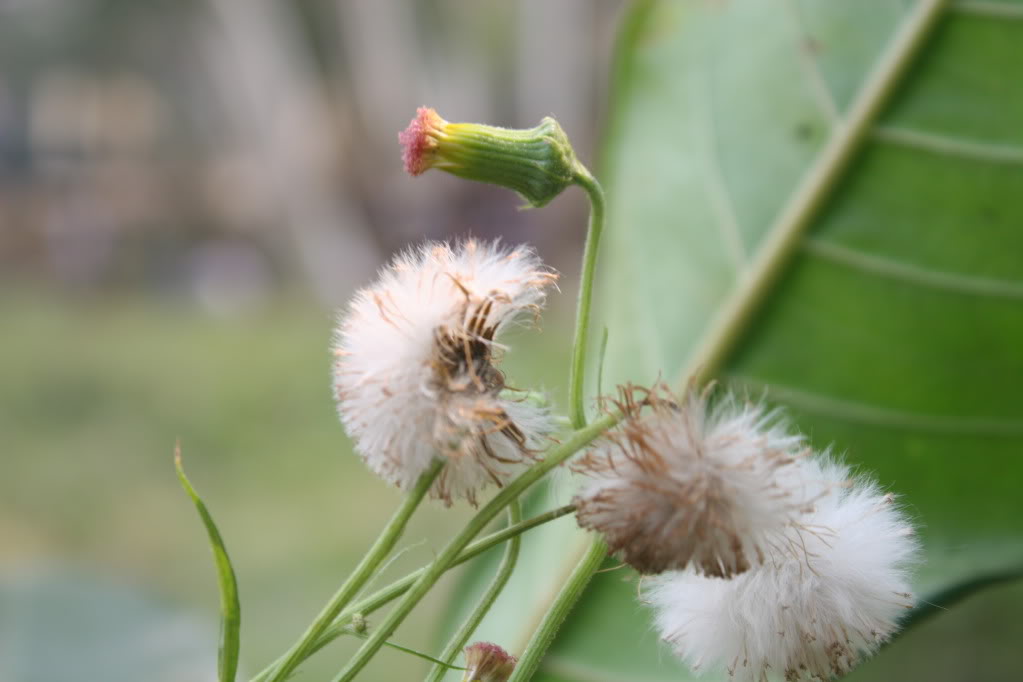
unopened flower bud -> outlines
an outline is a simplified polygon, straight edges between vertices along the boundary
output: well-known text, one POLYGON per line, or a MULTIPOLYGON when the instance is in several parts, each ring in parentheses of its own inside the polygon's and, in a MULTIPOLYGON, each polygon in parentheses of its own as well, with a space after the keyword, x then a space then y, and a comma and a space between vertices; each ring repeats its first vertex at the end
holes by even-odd
POLYGON ((462 682, 506 682, 510 677, 518 660, 498 645, 486 642, 477 642, 466 647, 464 651, 466 658, 466 672, 462 682))
POLYGON ((553 118, 545 117, 535 128, 520 130, 469 123, 451 123, 445 120, 432 108, 421 107, 407 129, 399 134, 399 141, 404 146, 403 157, 406 170, 414 177, 433 167, 466 179, 504 186, 518 193, 532 207, 543 206, 574 182, 580 174, 589 175, 578 161, 565 133, 553 118))

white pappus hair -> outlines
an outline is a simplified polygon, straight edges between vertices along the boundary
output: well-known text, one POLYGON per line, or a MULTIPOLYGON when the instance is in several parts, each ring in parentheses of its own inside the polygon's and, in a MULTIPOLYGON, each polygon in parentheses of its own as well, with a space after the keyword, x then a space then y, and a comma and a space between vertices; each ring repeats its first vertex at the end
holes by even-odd
POLYGON ((553 424, 544 408, 510 394, 496 365, 503 349, 495 338, 514 323, 538 319, 549 286, 554 285, 557 275, 543 265, 533 250, 527 247, 507 248, 497 244, 467 240, 457 244, 428 243, 398 255, 381 273, 376 283, 359 291, 340 317, 334 340, 334 391, 339 414, 362 459, 377 474, 401 488, 409 489, 437 455, 448 461, 430 493, 450 504, 452 498, 464 498, 475 504, 477 491, 489 483, 502 485, 543 443, 553 424))
POLYGON ((645 594, 655 610, 655 623, 662 636, 694 670, 725 669, 730 677, 747 682, 759 682, 777 674, 787 680, 827 680, 846 673, 893 634, 904 611, 912 605, 908 573, 919 557, 919 547, 910 523, 891 495, 885 494, 874 483, 861 479, 851 480, 848 468, 824 458, 803 460, 801 466, 820 481, 821 497, 786 533, 786 543, 772 552, 766 562, 728 580, 698 574, 692 570, 665 573, 649 580, 645 594))

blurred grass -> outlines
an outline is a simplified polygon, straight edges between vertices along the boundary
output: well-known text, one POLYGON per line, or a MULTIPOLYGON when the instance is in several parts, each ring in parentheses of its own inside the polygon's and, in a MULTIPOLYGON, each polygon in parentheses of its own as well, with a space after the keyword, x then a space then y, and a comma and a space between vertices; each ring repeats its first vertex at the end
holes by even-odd
MULTIPOLYGON (((335 414, 328 376, 331 314, 296 299, 280 298, 251 316, 216 319, 187 306, 135 297, 67 299, 35 291, 8 291, 0 296, 4 332, 0 344, 0 430, 3 436, 0 487, 0 570, 59 562, 152 591, 172 603, 216 618, 215 574, 200 523, 174 477, 172 457, 173 442, 180 436, 186 470, 219 524, 238 572, 243 614, 242 669, 253 673, 291 644, 358 559, 395 506, 399 494, 373 477, 353 454, 335 414)), ((563 338, 549 330, 543 334, 517 334, 508 364, 512 380, 526 386, 563 384, 563 338)), ((414 547, 389 570, 393 578, 426 561, 470 510, 431 504, 417 516, 402 544, 414 547)), ((433 623, 453 581, 447 581, 429 603, 394 639, 402 643, 427 648, 435 642, 433 623)), ((422 675, 420 662, 395 652, 384 652, 367 679, 409 679, 422 675)), ((348 645, 319 655, 306 669, 305 679, 320 679, 335 671, 348 645)))

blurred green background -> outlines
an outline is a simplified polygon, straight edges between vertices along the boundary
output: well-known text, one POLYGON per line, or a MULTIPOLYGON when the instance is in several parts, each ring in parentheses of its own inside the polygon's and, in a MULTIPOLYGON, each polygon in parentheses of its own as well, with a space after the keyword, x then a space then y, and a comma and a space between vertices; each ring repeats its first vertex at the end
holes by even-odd
MULTIPOLYGON (((524 212, 511 194, 432 173, 413 181, 401 169, 396 134, 424 103, 448 118, 523 127, 556 115, 584 161, 595 165, 611 99, 624 112, 628 91, 609 92, 616 34, 635 40, 637 107, 650 106, 636 145, 620 129, 604 149, 621 153, 620 177, 606 180, 626 193, 606 256, 616 277, 604 293, 622 313, 650 311, 628 300, 638 292, 663 293, 700 267, 623 269, 623 264, 684 256, 715 269, 697 250, 708 196, 695 172, 677 170, 695 192, 685 214, 694 242, 648 240, 649 254, 636 257, 633 230, 663 228, 675 234, 678 198, 670 172, 652 183, 648 163, 703 163, 700 139, 681 152, 647 132, 675 125, 690 108, 671 59, 674 4, 609 0, 294 0, 147 0, 0 0, 0 682, 123 681, 204 682, 215 679, 217 588, 204 532, 174 476, 171 453, 180 437, 187 471, 220 525, 238 572, 243 608, 242 670, 252 675, 294 641, 367 547, 400 498, 353 457, 330 398, 327 350, 335 309, 396 250, 413 241, 470 234, 531 242, 563 278, 541 332, 514 335, 507 368, 514 383, 544 387, 563 405, 568 335, 586 207, 580 192, 570 191, 542 210, 524 212), (639 31, 635 4, 664 10, 639 31)), ((1005 604, 1023 604, 1023 586, 1011 585, 989 591, 916 630, 857 673, 855 679, 969 682, 1023 679, 1016 620, 1005 604)), ((567 682, 632 682, 580 664, 579 652, 620 659, 658 649, 625 572, 602 573, 544 668, 549 678, 567 682)), ((415 518, 388 578, 425 563, 470 511, 430 504, 415 518)), ((434 652, 456 603, 473 585, 449 577, 394 639, 434 652)), ((686 291, 697 314, 652 316, 667 357, 681 354, 703 314, 725 290, 708 277, 686 291)), ((617 368, 662 362, 624 322, 611 330, 617 368)), ((425 665, 398 652, 383 651, 365 676, 375 680, 421 680, 425 665)), ((746 188, 781 201, 765 184, 787 182, 799 164, 775 172, 773 155, 764 153, 746 188)), ((329 679, 352 647, 343 641, 304 665, 299 679, 329 679)), ((800 159, 810 158, 824 140, 817 122, 796 130, 800 159)), ((724 109, 723 121, 741 130, 759 111, 745 105, 724 109)), ((857 68, 866 67, 878 46, 856 43, 857 68)), ((886 37, 890 16, 861 9, 886 37)), ((735 135, 736 168, 746 167, 745 140, 735 135)), ((679 5, 725 8, 729 3, 679 0, 679 5)), ((894 16, 911 3, 876 1, 894 16)), ((741 82, 742 62, 720 57, 741 82)), ((840 78, 843 93, 854 93, 858 80, 840 78)), ((750 204, 767 215, 777 207, 756 200, 750 204)), ((806 0, 807 9, 845 0, 806 0)), ((986 510, 1009 510, 987 499, 986 510)))
MULTIPOLYGON (((563 291, 543 332, 512 339, 511 376, 557 391, 564 382, 565 323, 585 220, 585 199, 573 191, 542 211, 523 211, 512 193, 433 174, 413 181, 403 173, 397 136, 421 105, 431 105, 448 118, 523 127, 557 115, 583 157, 590 159, 603 114, 605 72, 621 1, 409 2, 402 0, 214 0, 190 2, 108 0, 0 0, 0 682, 72 680, 202 682, 215 679, 217 584, 203 529, 174 476, 171 451, 180 437, 187 471, 219 522, 237 567, 243 604, 243 672, 254 673, 293 642, 359 558, 400 498, 353 457, 330 396, 328 347, 335 310, 396 251, 412 241, 468 235, 533 242, 549 264, 565 273, 563 291)), ((426 562, 469 511, 429 504, 402 541, 408 550, 387 573, 393 579, 426 562)), ((430 649, 440 635, 434 621, 455 583, 448 579, 397 640, 430 649)), ((419 660, 386 650, 368 679, 416 679, 425 669, 419 660)), ((350 646, 343 642, 303 668, 303 679, 323 679, 338 668, 350 646)))
MULTIPOLYGON (((0 431, 3 435, 3 469, 0 481, 0 680, 215 680, 216 578, 199 519, 176 483, 172 462, 173 441, 180 437, 186 469, 216 517, 238 572, 243 608, 243 665, 251 674, 281 653, 300 633, 353 566, 397 505, 399 494, 370 475, 352 453, 334 412, 326 374, 331 315, 298 297, 267 300, 258 310, 225 321, 184 303, 125 294, 64 298, 37 290, 5 293, 0 302, 6 330, 0 362, 0 431), (154 633, 140 653, 132 656, 134 630, 154 633)), ((408 550, 386 574, 391 580, 428 561, 469 510, 431 503, 416 517, 401 546, 408 550)), ((549 331, 515 345, 531 362, 509 367, 512 376, 534 385, 553 384, 564 358, 550 354, 549 331)), ((397 639, 422 648, 433 648, 439 635, 433 622, 455 583, 448 580, 397 639)), ((419 660, 385 650, 369 679, 419 678, 423 667, 419 660)), ((304 667, 309 679, 321 679, 337 669, 348 646, 341 645, 304 667)))

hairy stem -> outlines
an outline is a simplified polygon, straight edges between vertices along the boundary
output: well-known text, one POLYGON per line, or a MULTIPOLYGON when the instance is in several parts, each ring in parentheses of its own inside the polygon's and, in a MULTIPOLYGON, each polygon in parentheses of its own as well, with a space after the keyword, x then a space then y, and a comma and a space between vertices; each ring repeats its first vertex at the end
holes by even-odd
POLYGON ((583 394, 594 278, 600 240, 604 225, 605 205, 604 193, 596 179, 581 166, 575 177, 575 182, 585 190, 590 202, 590 214, 587 235, 585 243, 577 309, 574 341, 570 368, 569 389, 569 407, 573 428, 582 428, 586 422, 584 399, 583 394))
MULTIPOLYGON (((404 594, 427 569, 423 567, 384 587, 344 609, 334 622, 323 633, 307 653, 307 657, 339 637, 350 633, 350 626, 356 615, 366 616, 378 610, 404 594)), ((459 555, 452 567, 465 563, 498 545, 531 529, 575 512, 575 505, 566 505, 530 518, 488 535, 470 544, 459 555)), ((254 678, 251 682, 264 682, 273 671, 284 660, 282 656, 254 678)))
MULTIPOLYGON (((590 214, 580 277, 579 294, 569 380, 569 412, 573 427, 579 429, 585 426, 584 384, 592 303, 592 297, 599 247, 605 220, 605 195, 598 181, 581 165, 574 181, 587 192, 590 203, 590 214)), ((574 571, 529 641, 522 659, 517 666, 513 679, 528 680, 566 617, 606 554, 607 548, 601 539, 595 539, 587 553, 574 571), (592 557, 598 556, 595 567, 588 569, 592 557)), ((605 330, 601 346, 599 387, 602 377, 603 356, 606 351, 607 334, 605 330)))
POLYGON ((528 682, 538 668, 546 652, 561 626, 607 555, 607 547, 601 538, 594 538, 585 554, 575 568, 529 641, 508 682, 528 682))
MULTIPOLYGON (((462 650, 511 577, 519 556, 521 541, 520 536, 515 536, 507 544, 503 558, 491 583, 481 597, 479 601, 457 632, 453 636, 439 658, 441 663, 433 668, 426 682, 440 682, 454 660, 462 650)), ((509 517, 509 525, 515 525, 521 521, 521 506, 518 500, 514 500, 508 507, 509 517)))
POLYGON ((511 481, 474 516, 418 578, 401 600, 356 653, 345 668, 334 678, 335 682, 351 682, 390 636, 439 579, 454 563, 462 551, 477 534, 501 511, 547 473, 584 447, 620 419, 619 415, 609 414, 574 432, 560 445, 548 452, 546 457, 511 481))
POLYGON ((270 682, 279 682, 286 679, 303 660, 310 654, 319 638, 372 576, 395 546, 412 515, 443 468, 444 461, 436 458, 420 477, 415 486, 406 496, 373 545, 353 572, 331 599, 298 641, 285 655, 283 659, 268 678, 270 682))

